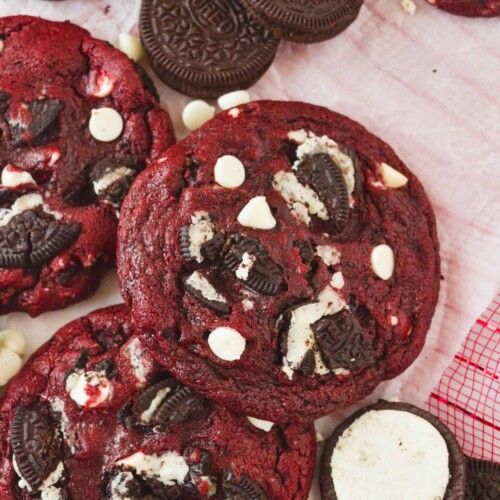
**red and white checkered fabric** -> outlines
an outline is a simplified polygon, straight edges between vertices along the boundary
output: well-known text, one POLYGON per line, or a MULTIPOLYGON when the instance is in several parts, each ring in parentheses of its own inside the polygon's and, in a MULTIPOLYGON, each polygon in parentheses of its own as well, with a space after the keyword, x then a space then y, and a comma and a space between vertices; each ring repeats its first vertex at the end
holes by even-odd
POLYGON ((456 436, 466 454, 473 457, 500 463, 500 292, 496 298, 477 320, 472 327, 461 349, 455 356, 453 361, 443 374, 441 380, 430 396, 428 402, 428 409, 449 426, 456 436))

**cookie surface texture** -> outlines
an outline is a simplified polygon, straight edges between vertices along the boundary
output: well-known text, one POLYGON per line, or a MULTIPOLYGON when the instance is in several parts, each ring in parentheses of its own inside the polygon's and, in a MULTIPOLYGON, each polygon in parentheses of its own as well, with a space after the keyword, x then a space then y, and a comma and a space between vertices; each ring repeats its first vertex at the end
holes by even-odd
POLYGON ((237 416, 189 390, 157 365, 134 334, 128 311, 121 305, 94 312, 68 324, 34 354, 10 385, 0 405, 0 457, 2 468, 0 479, 0 497, 4 500, 27 500, 31 498, 85 500, 145 498, 196 499, 250 498, 263 500, 269 498, 306 500, 309 490, 315 463, 315 439, 312 427, 299 424, 266 427, 243 416, 237 416))
POLYGON ((105 269, 114 263, 118 208, 133 178, 161 151, 175 141, 168 113, 164 112, 133 62, 106 42, 92 38, 87 31, 68 22, 60 23, 27 16, 0 18, 0 166, 1 174, 0 197, 0 313, 23 310, 34 316, 46 311, 62 308, 90 295, 96 288, 105 269))
POLYGON ((440 281, 438 244, 433 210, 420 183, 389 146, 352 120, 326 109, 304 103, 261 101, 226 110, 171 149, 150 169, 140 174, 125 200, 119 232, 118 267, 123 295, 154 354, 184 383, 240 412, 273 421, 316 418, 368 395, 380 381, 398 375, 417 357, 423 346, 436 303, 440 281), (231 189, 216 183, 215 170, 219 157, 234 155, 245 168, 244 182, 231 189))

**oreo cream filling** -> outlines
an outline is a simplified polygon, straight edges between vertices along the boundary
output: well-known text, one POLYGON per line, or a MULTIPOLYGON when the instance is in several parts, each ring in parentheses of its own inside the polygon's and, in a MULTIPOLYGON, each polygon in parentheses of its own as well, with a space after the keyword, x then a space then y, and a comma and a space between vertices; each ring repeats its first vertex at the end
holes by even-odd
POLYGON ((44 203, 41 195, 34 193, 30 193, 17 198, 10 208, 0 208, 0 226, 4 226, 8 224, 13 217, 20 214, 25 211, 30 210, 42 205, 44 212, 53 216, 57 219, 61 218, 60 214, 56 212, 50 211, 44 203))
POLYGON ((363 414, 350 425, 341 435, 333 452, 330 463, 333 483, 338 500, 397 500, 401 499, 422 500, 443 500, 450 477, 449 464, 449 454, 446 443, 439 431, 426 420, 409 412, 394 410, 373 410, 363 414))
POLYGON ((200 263, 204 260, 201 250, 203 244, 211 240, 214 236, 214 226, 208 213, 203 211, 196 211, 191 217, 191 223, 188 228, 189 244, 189 252, 193 259, 200 263))
POLYGON ((345 301, 328 285, 319 295, 317 301, 304 304, 294 309, 291 313, 290 323, 288 329, 286 337, 286 354, 283 358, 283 370, 289 379, 293 378, 294 371, 299 370, 306 356, 311 350, 313 352, 315 365, 314 372, 320 375, 328 374, 330 370, 325 366, 313 331, 311 327, 315 322, 325 316, 334 314, 346 307, 345 301))
MULTIPOLYGON (((37 491, 40 493, 41 500, 58 500, 62 497, 60 493, 60 488, 53 486, 61 479, 64 472, 64 466, 62 462, 59 462, 55 468, 44 481, 37 491)), ((32 493, 32 489, 23 477, 16 462, 15 456, 13 456, 12 463, 15 471, 20 479, 18 483, 19 488, 26 489, 32 493)))
POLYGON ((205 276, 199 272, 195 271, 187 278, 185 283, 190 287, 201 294, 203 297, 209 301, 218 302, 226 304, 227 302, 226 298, 219 293, 213 286, 205 276))
POLYGON ((176 484, 182 484, 189 472, 189 467, 184 458, 176 452, 169 451, 160 455, 153 454, 149 455, 139 452, 117 462, 117 465, 134 471, 138 474, 146 477, 155 479, 168 486, 176 484))

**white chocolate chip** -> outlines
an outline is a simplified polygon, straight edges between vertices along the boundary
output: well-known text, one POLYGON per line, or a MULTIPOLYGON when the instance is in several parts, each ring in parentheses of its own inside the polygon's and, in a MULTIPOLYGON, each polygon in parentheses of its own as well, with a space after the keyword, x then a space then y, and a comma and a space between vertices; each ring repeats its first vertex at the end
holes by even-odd
POLYGON ((269 432, 272 428, 274 424, 273 422, 253 417, 249 416, 247 416, 247 418, 251 424, 260 429, 266 432, 269 432))
POLYGON ((414 1, 412 0, 400 0, 401 7, 402 7, 405 12, 411 15, 413 15, 416 13, 417 7, 414 1))
POLYGON ((371 255, 371 265, 374 273, 380 278, 384 280, 390 279, 393 274, 395 263, 394 254, 392 248, 385 244, 381 244, 373 248, 371 255))
POLYGON ((98 406, 105 402, 111 392, 111 387, 109 381, 103 373, 94 371, 85 371, 78 368, 66 378, 66 390, 74 401, 83 408, 93 408, 98 406))
POLYGON ((9 187, 16 187, 21 185, 28 184, 34 185, 36 183, 30 173, 12 166, 13 165, 6 165, 2 171, 1 178, 1 185, 9 187))
POLYGON ((188 103, 183 110, 182 117, 184 125, 190 130, 194 130, 200 127, 215 116, 215 107, 211 106, 203 100, 195 100, 188 103))
POLYGON ((238 117, 240 113, 240 109, 238 108, 234 108, 230 110, 229 109, 228 113, 232 118, 236 118, 238 117))
POLYGON ((13 330, 2 330, 0 333, 0 348, 4 348, 9 349, 14 352, 20 356, 24 355, 26 348, 26 340, 25 336, 21 333, 13 330))
POLYGON ((92 136, 97 140, 103 142, 111 142, 118 138, 122 133, 124 125, 123 118, 115 109, 107 107, 100 108, 94 109, 91 112, 91 116, 89 122, 89 129, 92 136))
POLYGON ((8 383, 10 379, 14 377, 18 373, 22 366, 22 362, 21 357, 17 353, 12 350, 8 348, 0 347, 0 387, 8 383))
POLYGON ((226 155, 218 158, 214 168, 214 174, 215 180, 220 186, 231 189, 241 186, 245 180, 245 168, 242 162, 237 157, 230 155, 226 155))
POLYGON ((208 343, 211 350, 216 356, 225 361, 234 361, 240 359, 245 349, 246 341, 244 337, 237 331, 229 327, 218 327, 209 334, 208 343))
POLYGON ((386 163, 382 162, 379 166, 379 172, 386 186, 392 188, 397 188, 405 186, 408 182, 408 178, 392 167, 386 163))
POLYGON ((101 74, 97 79, 97 83, 93 93, 93 96, 97 97, 102 98, 106 97, 111 94, 114 86, 114 82, 105 74, 101 74))
POLYGON ((276 220, 272 214, 265 196, 258 196, 251 199, 243 208, 240 212, 237 219, 242 226, 266 230, 273 229, 276 225, 276 220))
POLYGON ((331 287, 335 289, 341 289, 343 288, 345 283, 343 277, 342 272, 337 272, 333 274, 331 279, 330 282, 331 287))
POLYGON ((131 59, 136 62, 140 60, 143 57, 144 53, 142 45, 140 39, 128 33, 119 33, 119 46, 120 50, 124 53, 131 59))
POLYGON ((240 91, 235 91, 227 93, 219 97, 218 102, 219 107, 223 110, 227 110, 243 104, 247 104, 250 100, 250 96, 248 92, 243 90, 238 90, 240 91))
POLYGON ((391 315, 390 317, 390 321, 392 326, 395 326, 399 323, 398 318, 397 316, 391 315))
POLYGON ((318 245, 316 249, 316 255, 320 257, 326 266, 334 266, 340 262, 341 253, 334 246, 328 245, 318 245))

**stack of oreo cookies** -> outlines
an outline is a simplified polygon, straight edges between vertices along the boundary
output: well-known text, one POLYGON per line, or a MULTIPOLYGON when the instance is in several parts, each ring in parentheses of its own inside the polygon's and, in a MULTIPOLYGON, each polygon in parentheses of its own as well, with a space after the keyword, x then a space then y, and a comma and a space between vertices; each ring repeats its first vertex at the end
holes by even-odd
MULTIPOLYGON (((103 269, 114 262, 115 249, 124 304, 99 310, 66 325, 35 353, 10 384, 0 406, 0 499, 80 500, 179 499, 306 500, 314 472, 316 445, 313 421, 368 396, 380 382, 401 374, 422 351, 438 297, 440 278, 439 247, 433 210, 421 183, 388 145, 347 117, 318 106, 296 102, 257 101, 227 109, 175 145, 169 115, 161 109, 150 82, 125 55, 70 23, 55 23, 27 16, 0 19, 0 116, 2 173, 0 191, 0 300, 2 311, 22 310, 34 315, 75 302, 91 294, 103 269)), ((323 499, 463 499, 466 464, 452 434, 432 416, 408 405, 382 402, 357 414, 340 426, 326 444, 320 468, 323 499), (421 489, 407 485, 414 477, 421 489)), ((270 62, 265 58, 276 48, 274 38, 245 20, 246 10, 222 19, 220 15, 243 7, 231 2, 150 2, 165 42, 176 29, 196 61, 200 41, 207 44, 207 52, 222 59, 221 74, 249 81, 270 62), (197 34, 211 31, 214 18, 230 34, 227 47, 197 34), (246 59, 251 71, 242 70, 227 53, 240 34, 239 49, 253 56, 246 59), (195 5, 199 10, 195 29, 188 19, 195 5), (175 26, 171 14, 187 20, 175 26)), ((291 30, 277 6, 313 7, 323 14, 327 25, 316 26, 322 37, 342 29, 337 16, 327 17, 327 2, 271 2, 245 0, 253 15, 267 19, 279 35, 310 42, 308 29, 291 30)), ((190 63, 192 88, 223 92, 227 84, 190 63)), ((469 462, 476 489, 497 471, 469 462)), ((143 7, 143 24, 151 14, 143 7)))
POLYGON ((334 37, 349 26, 357 18, 363 0, 143 0, 140 21, 141 39, 152 66, 157 74, 167 85, 185 94, 197 97, 212 98, 230 90, 247 87, 259 79, 271 64, 276 54, 280 39, 301 43, 315 43, 334 37))

